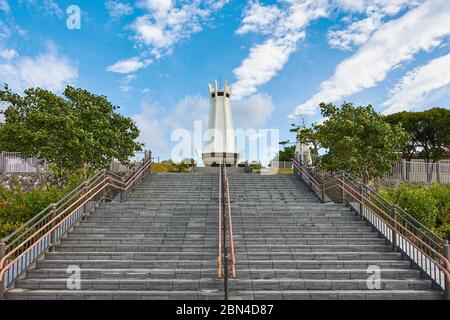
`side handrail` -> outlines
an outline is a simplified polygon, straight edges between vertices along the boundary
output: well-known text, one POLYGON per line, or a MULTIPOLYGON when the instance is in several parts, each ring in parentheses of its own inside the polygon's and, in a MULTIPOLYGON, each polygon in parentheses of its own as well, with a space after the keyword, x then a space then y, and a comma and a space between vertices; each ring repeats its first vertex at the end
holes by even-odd
POLYGON ((81 219, 89 214, 91 210, 101 202, 120 196, 120 201, 124 201, 129 193, 134 190, 135 186, 148 174, 152 161, 150 151, 140 164, 136 166, 132 172, 125 177, 121 177, 104 170, 102 170, 84 182, 63 198, 56 203, 47 207, 38 214, 38 218, 31 219, 19 229, 0 242, 0 299, 6 289, 43 254, 53 247, 53 245, 81 219))
POLYGON ((450 265, 449 261, 450 249, 447 241, 439 237, 404 210, 392 204, 364 184, 359 182, 346 172, 334 173, 326 177, 322 177, 312 167, 305 164, 299 159, 293 159, 295 173, 299 175, 302 179, 316 194, 323 202, 330 190, 340 190, 342 202, 348 205, 375 228, 392 243, 394 249, 401 251, 436 283, 445 290, 445 297, 450 300, 450 265))

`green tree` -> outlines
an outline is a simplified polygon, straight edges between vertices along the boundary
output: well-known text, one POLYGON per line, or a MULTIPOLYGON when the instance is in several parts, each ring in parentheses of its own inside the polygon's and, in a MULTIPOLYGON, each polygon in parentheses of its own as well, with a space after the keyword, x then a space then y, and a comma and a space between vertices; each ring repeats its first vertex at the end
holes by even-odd
POLYGON ((420 112, 402 112, 390 115, 385 118, 390 124, 401 124, 406 131, 410 134, 410 139, 403 151, 405 157, 408 161, 416 154, 422 157, 428 162, 436 162, 440 160, 444 154, 450 152, 450 110, 442 108, 435 108, 420 112))
POLYGON ((407 132, 399 125, 392 125, 386 122, 383 116, 375 111, 371 105, 354 107, 351 103, 345 103, 339 108, 332 104, 320 103, 321 114, 328 119, 325 122, 314 127, 314 133, 320 144, 327 152, 319 160, 319 165, 323 170, 334 171, 344 170, 367 183, 375 178, 384 176, 399 159, 398 151, 403 149, 409 138, 407 132))
POLYGON ((81 168, 96 169, 107 167, 112 160, 116 159, 123 163, 127 163, 128 159, 137 151, 142 150, 142 145, 136 141, 139 134, 139 130, 131 119, 116 113, 117 107, 113 105, 103 96, 98 96, 82 89, 78 89, 68 86, 61 97, 49 91, 38 88, 26 89, 23 96, 14 93, 5 85, 5 89, 0 91, 0 103, 5 103, 7 107, 4 112, 4 123, 0 124, 0 149, 4 150, 21 152, 23 156, 28 157, 35 156, 56 166, 61 173, 65 171, 73 172, 81 168))
POLYGON ((284 147, 284 149, 279 151, 278 156, 276 156, 276 159, 279 161, 287 161, 287 162, 291 161, 295 154, 295 146, 286 146, 288 147, 284 147))

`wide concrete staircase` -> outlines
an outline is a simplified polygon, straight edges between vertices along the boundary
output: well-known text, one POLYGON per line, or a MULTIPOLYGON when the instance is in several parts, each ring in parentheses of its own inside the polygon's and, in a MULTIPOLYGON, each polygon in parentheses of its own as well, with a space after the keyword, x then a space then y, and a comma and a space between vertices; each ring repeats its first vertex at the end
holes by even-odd
MULTIPOLYGON (((29 271, 6 296, 10 299, 223 299, 223 281, 216 279, 217 239, 218 167, 191 174, 165 174, 149 175, 125 203, 108 203, 97 208, 86 221, 81 222, 55 249, 38 262, 35 269, 29 271), (74 266, 81 269, 81 289, 69 290, 67 284, 74 266)), ((233 225, 238 279, 231 279, 229 285, 231 299, 442 299, 442 292, 433 289, 432 282, 421 277, 421 273, 390 246, 369 226, 348 209, 340 205, 320 203, 310 190, 294 175, 257 175, 245 173, 239 168, 228 170, 231 190, 233 225), (369 290, 367 284, 369 266, 376 266, 381 272, 381 289, 369 290)))

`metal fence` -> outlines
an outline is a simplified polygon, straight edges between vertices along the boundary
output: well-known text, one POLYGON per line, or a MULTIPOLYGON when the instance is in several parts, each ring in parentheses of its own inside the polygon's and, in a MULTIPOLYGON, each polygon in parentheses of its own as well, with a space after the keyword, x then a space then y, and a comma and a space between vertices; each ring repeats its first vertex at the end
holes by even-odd
POLYGON ((22 158, 20 152, 6 152, 2 151, 0 154, 0 173, 35 173, 46 170, 48 168, 48 164, 44 163, 40 161, 36 158, 22 158))
MULTIPOLYGON (((48 170, 48 164, 42 161, 35 157, 29 158, 25 158, 21 157, 21 153, 17 152, 6 152, 2 151, 4 152, 0 152, 0 173, 37 173, 48 170)), ((131 171, 135 164, 141 162, 145 157, 145 152, 136 152, 134 156, 130 160, 130 165, 125 165, 115 160, 111 162, 109 169, 110 172, 119 173, 127 173, 131 171)))
POLYGON ((285 168, 292 169, 293 167, 293 163, 289 161, 271 161, 270 163, 270 167, 273 168, 280 168, 278 169, 285 168))
POLYGON ((392 167, 392 171, 384 177, 388 180, 397 180, 413 182, 425 182, 446 183, 450 183, 450 160, 443 160, 435 163, 431 163, 423 161, 415 160, 417 161, 409 161, 403 160, 392 167))

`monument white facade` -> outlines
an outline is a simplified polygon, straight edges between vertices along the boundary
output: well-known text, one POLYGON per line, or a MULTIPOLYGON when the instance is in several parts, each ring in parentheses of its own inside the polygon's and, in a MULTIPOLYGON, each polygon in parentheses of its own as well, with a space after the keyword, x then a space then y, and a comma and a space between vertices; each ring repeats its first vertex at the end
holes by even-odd
POLYGON ((205 166, 213 166, 218 165, 224 160, 228 166, 237 166, 238 154, 236 150, 236 145, 231 106, 231 101, 232 87, 228 85, 225 79, 223 88, 219 88, 216 80, 215 79, 214 86, 208 83, 210 100, 210 106, 208 128, 206 135, 204 152, 202 154, 202 158, 205 166))
POLYGON ((313 149, 313 145, 310 143, 305 143, 301 142, 300 135, 300 128, 299 130, 295 147, 295 154, 296 158, 300 159, 305 163, 309 165, 313 164, 312 163, 311 149, 313 149))

